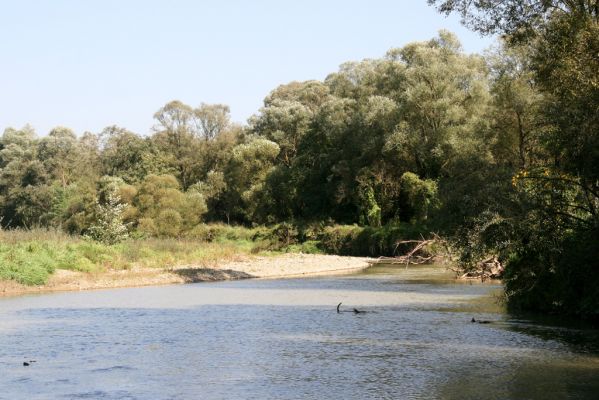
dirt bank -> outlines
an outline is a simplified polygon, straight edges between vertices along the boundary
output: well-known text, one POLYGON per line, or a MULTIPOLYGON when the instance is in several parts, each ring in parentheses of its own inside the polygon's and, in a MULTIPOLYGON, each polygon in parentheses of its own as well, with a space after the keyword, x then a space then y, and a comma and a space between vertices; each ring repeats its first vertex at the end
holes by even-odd
POLYGON ((354 272, 368 267, 368 258, 334 256, 329 255, 285 254, 280 256, 260 257, 249 257, 242 260, 207 266, 193 265, 185 265, 169 268, 135 268, 124 270, 112 270, 96 273, 88 273, 65 270, 57 270, 51 277, 46 285, 38 286, 25 286, 12 281, 0 281, 0 296, 9 296, 30 293, 35 293, 57 291, 70 291, 125 287, 132 287, 184 283, 216 281, 255 278, 276 278, 323 275, 329 275, 354 272))

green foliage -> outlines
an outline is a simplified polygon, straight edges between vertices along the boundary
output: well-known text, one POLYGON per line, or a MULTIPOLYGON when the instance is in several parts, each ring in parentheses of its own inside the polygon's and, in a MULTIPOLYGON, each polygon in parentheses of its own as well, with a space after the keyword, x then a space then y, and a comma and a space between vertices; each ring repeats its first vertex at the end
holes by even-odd
POLYGON ((97 270, 102 262, 109 259, 113 255, 108 253, 103 245, 93 244, 50 232, 41 231, 39 232, 6 232, 0 233, 3 243, 0 243, 0 279, 13 280, 26 285, 41 285, 45 283, 50 275, 57 269, 62 269, 87 272, 91 272, 97 270))
POLYGON ((396 255, 397 246, 396 245, 398 241, 411 239, 420 237, 426 233, 426 227, 419 225, 412 225, 403 224, 399 225, 387 225, 380 227, 361 227, 354 225, 337 225, 325 227, 322 232, 318 235, 319 246, 325 253, 355 256, 369 256, 373 257, 384 256, 392 256, 396 255))
POLYGON ((379 227, 381 224, 381 210, 380 206, 376 202, 374 190, 369 186, 361 193, 363 201, 363 213, 362 225, 368 225, 374 227, 379 227))
POLYGON ((141 137, 125 129, 115 126, 111 126, 104 129, 100 134, 100 138, 102 149, 100 158, 102 167, 103 174, 110 176, 118 176, 125 182, 132 184, 141 182, 148 174, 156 174, 168 168, 161 163, 157 153, 157 149, 150 140, 141 137))
POLYGON ((105 197, 103 202, 98 201, 96 205, 96 221, 88 230, 86 236, 92 239, 108 245, 112 245, 120 242, 124 240, 128 237, 128 228, 123 222, 123 215, 126 205, 121 202, 121 199, 117 192, 116 186, 110 186, 106 191, 105 197))
POLYGON ((23 243, 17 246, 8 246, 4 244, 0 244, 0 279, 9 280, 14 280, 20 283, 30 285, 40 285, 46 282, 47 278, 54 270, 56 266, 56 262, 53 258, 53 250, 45 246, 41 248, 33 243, 23 243))
POLYGON ((199 224, 190 231, 186 233, 185 237, 188 238, 208 242, 241 241, 252 242, 260 233, 260 228, 248 228, 241 226, 237 226, 221 224, 199 224))
POLYGON ((70 129, 59 127, 39 139, 31 127, 5 130, 0 140, 0 223, 3 228, 54 227, 75 234, 87 233, 101 241, 59 256, 42 247, 32 252, 41 255, 37 263, 28 262, 26 249, 3 252, 6 262, 1 276, 26 282, 42 282, 57 265, 90 270, 108 262, 128 266, 137 257, 170 264, 190 248, 181 243, 190 240, 281 251, 326 252, 351 255, 393 255, 397 240, 418 238, 432 229, 451 238, 465 268, 470 268, 482 258, 495 254, 505 263, 509 304, 542 310, 593 315, 598 291, 585 282, 597 282, 593 258, 576 252, 593 255, 599 223, 599 87, 599 27, 597 2, 428 0, 443 12, 458 12, 467 24, 482 33, 502 33, 506 41, 485 56, 465 54, 456 36, 443 30, 433 39, 389 50, 382 58, 345 63, 323 81, 292 82, 275 88, 246 126, 231 125, 228 106, 203 104, 196 108, 173 100, 155 112, 156 127, 148 138, 115 126, 78 138, 70 129), (157 240, 154 247, 135 246, 124 240, 128 226, 136 239, 157 240))
POLYGON ((439 202, 437 186, 436 182, 432 180, 422 180, 415 174, 411 172, 406 172, 400 177, 401 197, 405 210, 403 214, 408 216, 408 220, 417 221, 423 221, 427 219, 430 210, 437 206, 439 202))
POLYGON ((505 277, 507 295, 510 300, 509 304, 512 309, 519 310, 530 310, 548 313, 570 314, 574 313, 587 318, 599 319, 599 296, 597 289, 599 282, 599 276, 596 269, 599 258, 599 231, 581 231, 568 233, 559 237, 552 243, 555 247, 551 249, 538 249, 534 245, 538 243, 530 243, 520 252, 514 254, 508 261, 505 277))
POLYGON ((221 241, 213 244, 194 240, 168 239, 149 239, 129 240, 113 245, 86 240, 76 236, 68 236, 60 231, 36 230, 22 230, 0 231, 0 280, 12 280, 25 285, 44 285, 55 270, 62 269, 76 271, 97 273, 111 269, 129 269, 135 267, 148 267, 165 268, 178 264, 187 264, 210 265, 218 261, 233 259, 241 254, 249 254, 253 246, 243 241, 221 241))
POLYGON ((227 190, 223 196, 223 201, 228 217, 232 217, 243 222, 254 221, 254 217, 259 215, 260 211, 259 207, 270 200, 264 197, 264 180, 273 169, 275 160, 280 151, 280 147, 275 143, 264 138, 252 137, 245 143, 241 143, 233 148, 231 157, 225 171, 227 190))
POLYGON ((201 193, 193 189, 183 193, 176 178, 171 175, 149 175, 143 181, 132 200, 138 214, 138 228, 140 232, 150 236, 177 237, 182 233, 190 230, 200 223, 202 215, 208 210, 204 198, 201 193))
POLYGON ((154 221, 156 228, 156 233, 160 236, 173 237, 177 237, 181 230, 182 218, 178 211, 171 209, 166 209, 158 213, 154 219, 154 221))
POLYGON ((506 292, 510 307, 538 311, 576 314, 592 318, 599 317, 597 258, 597 233, 599 229, 599 156, 599 120, 597 109, 599 102, 598 60, 599 42, 599 5, 596 1, 576 2, 558 0, 542 2, 509 0, 498 5, 484 2, 430 0, 446 12, 458 11, 470 25, 482 32, 500 32, 506 35, 508 47, 490 60, 494 75, 494 153, 504 172, 512 171, 512 190, 508 189, 502 176, 503 185, 495 183, 482 186, 488 188, 496 187, 499 201, 492 201, 488 212, 471 219, 462 229, 461 245, 463 262, 470 263, 481 253, 498 253, 506 264, 506 292))

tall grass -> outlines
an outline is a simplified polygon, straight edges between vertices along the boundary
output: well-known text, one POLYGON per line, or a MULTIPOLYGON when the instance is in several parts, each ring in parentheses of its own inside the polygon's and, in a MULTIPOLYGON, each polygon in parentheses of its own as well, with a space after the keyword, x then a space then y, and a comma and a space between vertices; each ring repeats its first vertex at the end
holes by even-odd
POLYGON ((147 267, 166 268, 178 265, 195 264, 210 266, 224 260, 230 260, 242 254, 249 254, 253 248, 250 241, 219 240, 211 243, 192 239, 145 239, 129 240, 112 246, 99 243, 51 230, 33 229, 35 230, 20 230, 0 231, 0 280, 13 280, 26 285, 43 285, 56 269, 62 269, 87 272, 99 272, 111 269, 130 269, 134 267, 147 267))
POLYGON ((88 272, 100 272, 112 269, 120 270, 138 267, 167 268, 179 265, 192 264, 206 266, 213 266, 220 262, 233 259, 241 255, 252 253, 270 254, 274 252, 326 253, 331 254, 362 256, 393 255, 397 239, 418 238, 424 231, 423 227, 407 225, 374 228, 343 225, 328 226, 320 225, 295 226, 286 222, 270 227, 245 228, 219 224, 199 225, 183 238, 161 238, 131 239, 112 246, 69 235, 57 230, 40 229, 0 231, 0 280, 13 280, 26 285, 43 285, 55 270, 60 269, 88 272))

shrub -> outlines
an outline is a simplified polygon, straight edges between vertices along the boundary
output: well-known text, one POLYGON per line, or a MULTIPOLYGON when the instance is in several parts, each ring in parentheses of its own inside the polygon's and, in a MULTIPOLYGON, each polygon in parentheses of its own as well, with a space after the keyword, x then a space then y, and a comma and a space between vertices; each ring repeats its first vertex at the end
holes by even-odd
POLYGON ((106 195, 106 203, 102 204, 98 201, 96 207, 97 222, 90 227, 86 236, 97 241, 110 245, 120 242, 128 237, 128 230, 126 224, 123 223, 123 215, 126 205, 122 203, 120 197, 115 188, 111 188, 106 195))
POLYGON ((171 209, 167 209, 160 212, 154 221, 156 225, 156 231, 159 236, 166 237, 177 237, 181 230, 181 226, 183 221, 181 215, 175 210, 171 209))
POLYGON ((411 239, 419 237, 425 233, 425 226, 417 225, 401 224, 403 225, 386 225, 382 227, 361 227, 354 225, 338 225, 325 227, 322 232, 318 237, 320 249, 327 253, 343 255, 360 256, 370 256, 374 257, 383 256, 393 256, 396 249, 396 243, 401 240, 411 239))

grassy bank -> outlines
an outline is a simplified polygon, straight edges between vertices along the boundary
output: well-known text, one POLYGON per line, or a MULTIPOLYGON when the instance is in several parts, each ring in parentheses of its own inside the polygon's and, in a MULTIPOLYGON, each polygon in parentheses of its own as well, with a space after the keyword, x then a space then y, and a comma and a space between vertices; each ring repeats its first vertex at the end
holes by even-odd
POLYGON ((61 269, 94 273, 109 270, 124 270, 136 267, 153 267, 162 268, 185 264, 212 265, 219 262, 232 260, 241 255, 251 253, 254 243, 243 240, 231 240, 221 239, 210 242, 191 239, 134 239, 110 246, 55 231, 38 230, 22 231, 0 231, 0 280, 13 280, 24 285, 43 285, 55 270, 61 269))
POLYGON ((421 231, 410 225, 376 228, 337 225, 333 226, 280 224, 272 227, 248 228, 214 224, 199 226, 183 238, 144 238, 130 239, 115 245, 107 245, 77 236, 71 236, 56 230, 20 230, 0 231, 0 280, 17 282, 24 285, 44 285, 57 269, 91 273, 100 273, 111 270, 126 270, 134 268, 164 268, 191 264, 209 267, 251 254, 267 254, 292 253, 366 256, 393 255, 396 241, 408 237, 418 237, 421 231))

